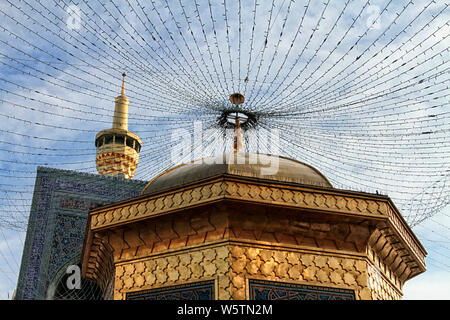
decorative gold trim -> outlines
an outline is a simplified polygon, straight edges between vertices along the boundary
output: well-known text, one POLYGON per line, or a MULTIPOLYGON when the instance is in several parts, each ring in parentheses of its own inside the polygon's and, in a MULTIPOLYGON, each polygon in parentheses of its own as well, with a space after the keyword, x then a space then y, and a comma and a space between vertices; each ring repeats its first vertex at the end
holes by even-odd
POLYGON ((133 200, 138 205, 146 205, 144 209, 126 219, 119 214, 121 208, 127 208, 128 202, 120 203, 114 206, 109 206, 105 208, 99 208, 91 211, 92 220, 91 229, 95 230, 131 222, 211 202, 216 200, 231 199, 262 204, 278 205, 292 208, 307 209, 312 211, 359 216, 357 217, 387 218, 388 200, 367 197, 366 199, 349 195, 335 190, 328 190, 320 191, 268 184, 260 185, 242 181, 237 182, 227 178, 219 178, 212 181, 199 185, 161 194, 141 197, 133 200), (104 219, 107 214, 111 214, 111 219, 104 219), (175 197, 179 201, 174 201, 175 197))

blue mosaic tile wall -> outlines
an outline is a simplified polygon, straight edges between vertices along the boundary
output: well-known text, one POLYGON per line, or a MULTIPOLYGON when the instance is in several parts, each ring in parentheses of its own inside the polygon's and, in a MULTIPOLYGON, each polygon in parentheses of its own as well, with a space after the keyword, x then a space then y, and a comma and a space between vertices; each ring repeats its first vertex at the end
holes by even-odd
POLYGON ((353 290, 342 289, 308 285, 294 284, 270 281, 256 280, 249 280, 249 293, 250 300, 355 300, 355 294, 353 290))
POLYGON ((83 242, 88 210, 103 205, 139 196, 147 182, 89 174, 72 171, 38 167, 26 238, 16 293, 16 299, 32 300, 37 299, 46 299, 48 286, 64 273, 64 268, 69 264, 75 264, 79 262, 83 242))
POLYGON ((204 281, 190 284, 154 289, 146 290, 132 293, 128 293, 126 297, 127 300, 214 300, 214 281, 204 281))

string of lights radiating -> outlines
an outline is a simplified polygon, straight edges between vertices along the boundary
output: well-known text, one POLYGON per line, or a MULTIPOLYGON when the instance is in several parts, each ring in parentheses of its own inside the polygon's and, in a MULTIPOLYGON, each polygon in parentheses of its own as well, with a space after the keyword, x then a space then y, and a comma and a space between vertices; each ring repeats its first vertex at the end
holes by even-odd
MULTIPOLYGON (((180 129, 194 141, 194 122, 201 122, 203 130, 209 129, 226 138, 221 153, 231 150, 233 136, 226 133, 221 120, 234 109, 228 98, 231 93, 240 92, 246 96, 241 112, 254 118, 253 125, 244 131, 245 151, 277 153, 311 164, 319 170, 338 188, 386 194, 392 198, 409 224, 419 227, 450 204, 450 10, 448 1, 412 0, 327 0, 323 1, 299 0, 242 1, 212 0, 161 0, 147 2, 136 0, 83 1, 75 4, 68 0, 4 0, 0 5, 0 225, 5 230, 25 231, 32 197, 37 165, 96 174, 94 137, 97 132, 111 127, 114 109, 114 98, 119 95, 122 71, 127 73, 126 94, 130 101, 128 129, 142 137, 143 145, 135 179, 147 181, 178 163, 172 161, 171 152, 177 144, 171 135, 180 129), (245 135, 270 136, 271 131, 280 133, 276 141, 249 141, 245 135)), ((192 145, 191 154, 177 161, 192 161, 194 154, 212 155, 218 151, 206 142, 200 146, 192 145)), ((444 245, 429 237, 430 243, 444 245)))
MULTIPOLYGON (((446 2, 423 1, 419 4, 408 1, 384 1, 374 8, 369 1, 328 1, 321 3, 282 1, 244 3, 204 1, 151 2, 148 7, 137 1, 120 1, 79 3, 73 12, 68 12, 69 1, 25 1, 17 3, 10 1, 0 7, 3 35, 0 40, 4 46, 0 56, 2 72, 13 76, 2 77, 0 117, 17 129, 3 128, 1 169, 6 182, 20 170, 29 172, 32 179, 33 166, 42 164, 95 173, 94 163, 86 167, 86 158, 93 157, 94 147, 88 143, 99 129, 107 128, 112 119, 112 101, 117 93, 119 70, 128 72, 127 94, 131 100, 130 125, 145 142, 137 177, 149 179, 159 171, 172 165, 169 157, 153 150, 166 150, 171 144, 170 133, 177 128, 189 128, 195 120, 213 124, 220 112, 231 107, 227 99, 229 92, 242 91, 248 101, 242 108, 258 115, 258 126, 289 131, 286 141, 292 150, 289 155, 315 165, 333 181, 344 187, 417 196, 447 171, 448 147, 444 138, 448 135, 448 68, 449 8, 446 2), (374 178, 385 179, 389 173, 389 183, 373 184, 374 178), (421 184, 407 185, 415 174, 421 184), (392 156, 404 149, 402 161, 392 156), (424 172, 423 164, 433 163, 429 172, 424 172), (71 27, 70 18, 79 24, 71 27), (410 176, 401 176, 406 168, 410 176), (150 172, 145 168, 158 168, 150 172)), ((424 217, 409 218, 410 212, 402 212, 411 225, 424 217)), ((20 191, 19 183, 13 191, 20 191)))

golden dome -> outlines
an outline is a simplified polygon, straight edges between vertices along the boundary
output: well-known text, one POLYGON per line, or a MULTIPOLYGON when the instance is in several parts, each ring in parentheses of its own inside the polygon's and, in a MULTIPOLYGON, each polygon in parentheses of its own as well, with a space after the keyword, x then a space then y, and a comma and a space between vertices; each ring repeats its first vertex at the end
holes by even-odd
POLYGON ((222 175, 226 175, 248 177, 260 179, 322 187, 332 188, 331 184, 324 175, 311 166, 296 160, 284 157, 265 154, 242 153, 237 153, 243 157, 239 158, 235 158, 236 153, 225 154, 217 157, 212 157, 204 158, 176 166, 163 172, 150 181, 140 194, 151 194, 168 190, 222 175))

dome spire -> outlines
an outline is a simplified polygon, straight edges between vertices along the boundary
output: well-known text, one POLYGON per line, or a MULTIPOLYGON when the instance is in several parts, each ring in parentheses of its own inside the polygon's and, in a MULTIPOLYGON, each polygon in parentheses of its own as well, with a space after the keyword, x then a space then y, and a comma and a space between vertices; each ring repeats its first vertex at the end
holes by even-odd
POLYGON ((126 74, 125 71, 122 75, 123 78, 122 81, 121 95, 124 96, 125 94, 125 80, 126 74))
POLYGON ((100 131, 96 136, 95 144, 97 148, 96 157, 96 166, 99 174, 111 176, 121 176, 127 179, 132 178, 135 174, 139 159, 139 154, 142 144, 141 138, 128 130, 128 111, 129 101, 125 94, 125 80, 126 74, 122 73, 122 80, 121 95, 115 98, 115 106, 112 124, 112 128, 100 131))
MULTIPOLYGON (((233 147, 235 152, 240 152, 243 148, 243 143, 242 139, 243 137, 241 128, 240 123, 240 118, 239 118, 237 110, 236 111, 235 121, 234 136, 234 143, 233 147)), ((240 104, 242 104, 245 100, 245 98, 243 94, 239 93, 234 93, 230 95, 230 101, 237 107, 235 108, 238 109, 240 104)))
POLYGON ((117 129, 128 130, 128 109, 129 101, 127 97, 125 95, 125 79, 126 75, 124 72, 122 75, 123 79, 122 80, 121 95, 118 96, 115 100, 115 108, 113 120, 113 128, 117 129))

